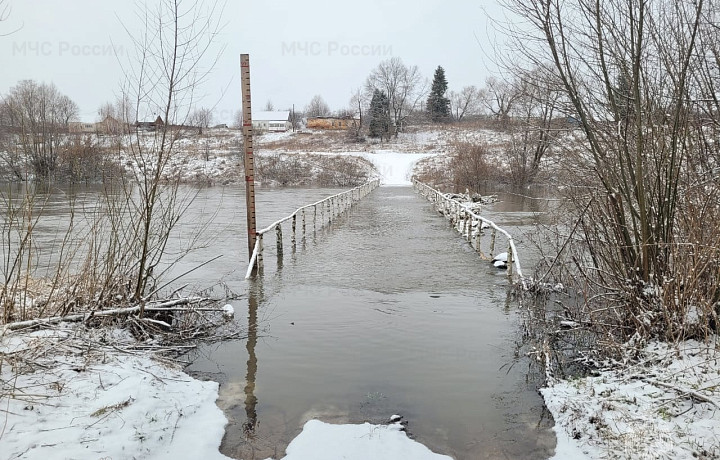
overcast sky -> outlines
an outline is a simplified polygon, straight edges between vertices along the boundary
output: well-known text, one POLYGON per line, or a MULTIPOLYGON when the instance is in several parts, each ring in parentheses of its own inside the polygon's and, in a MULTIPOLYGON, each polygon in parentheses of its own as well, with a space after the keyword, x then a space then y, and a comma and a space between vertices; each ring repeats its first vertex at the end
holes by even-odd
MULTIPOLYGON (((233 113, 241 108, 239 54, 250 53, 254 111, 271 99, 276 109, 303 108, 315 94, 321 94, 333 110, 347 107, 353 90, 361 87, 370 71, 386 58, 399 57, 408 65, 417 65, 424 77, 431 79, 435 68, 443 65, 450 89, 458 90, 467 85, 481 86, 495 68, 488 58, 489 15, 497 18, 503 14, 495 0, 366 0, 362 2, 308 0, 238 1, 228 1, 223 16, 224 29, 217 42, 225 49, 209 80, 201 90, 202 100, 197 104, 215 108, 215 123, 231 122, 233 113)), ((110 0, 5 0, 11 8, 8 19, 0 25, 0 35, 19 29, 0 38, 0 93, 4 94, 19 81, 25 79, 54 83, 61 92, 71 97, 80 107, 82 121, 96 121, 98 106, 115 98, 122 78, 117 53, 124 60, 131 46, 123 24, 130 30, 140 30, 136 17, 137 5, 132 2, 110 0)))

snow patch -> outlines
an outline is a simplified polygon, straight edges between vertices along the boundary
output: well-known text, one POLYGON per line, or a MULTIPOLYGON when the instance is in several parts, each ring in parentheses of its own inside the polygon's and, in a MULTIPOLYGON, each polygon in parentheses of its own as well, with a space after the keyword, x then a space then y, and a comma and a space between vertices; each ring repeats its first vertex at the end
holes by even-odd
POLYGON ((352 460, 395 460, 402 459, 425 460, 452 460, 451 457, 434 453, 425 446, 408 438, 404 431, 404 426, 399 423, 392 423, 388 425, 374 425, 369 423, 359 424, 334 425, 315 420, 310 420, 304 425, 303 431, 287 446, 286 455, 282 460, 335 460, 339 459, 352 460))
POLYGON ((411 178, 414 166, 420 160, 428 157, 435 156, 435 154, 421 154, 403 153, 388 151, 380 151, 373 153, 361 153, 361 156, 373 163, 381 177, 381 185, 388 186, 408 186, 412 185, 411 178))
POLYGON ((215 403, 218 395, 218 383, 195 380, 177 369, 152 359, 146 354, 132 354, 112 347, 127 339, 125 332, 105 331, 91 342, 84 341, 95 332, 73 328, 63 331, 51 330, 28 334, 8 333, 1 338, 0 395, 4 430, 0 430, 0 450, 3 458, 16 458, 44 460, 50 458, 148 458, 159 459, 200 458, 205 460, 228 459, 218 451, 227 419, 215 403), (36 371, 15 373, 28 367, 28 355, 38 367, 36 371))

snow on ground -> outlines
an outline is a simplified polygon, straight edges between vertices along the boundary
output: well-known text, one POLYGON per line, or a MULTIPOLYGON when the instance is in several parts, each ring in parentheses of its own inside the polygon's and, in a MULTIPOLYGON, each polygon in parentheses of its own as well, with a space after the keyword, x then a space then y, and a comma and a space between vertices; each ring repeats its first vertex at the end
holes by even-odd
POLYGON ((620 366, 600 372, 599 376, 557 381, 541 392, 556 423, 555 429, 558 441, 555 459, 594 459, 617 458, 640 459, 720 459, 720 352, 716 343, 705 344, 689 340, 675 347, 664 343, 653 343, 642 350, 638 364, 620 366))
POLYGON ((415 164, 420 160, 430 156, 434 156, 434 154, 423 154, 401 153, 389 151, 378 151, 375 153, 361 153, 361 156, 372 162, 380 175, 382 185, 391 186, 403 186, 412 185, 411 178, 412 172, 415 164))
POLYGON ((65 325, 58 329, 22 334, 7 332, 0 340, 0 451, 3 459, 67 459, 71 458, 158 459, 201 458, 205 460, 228 458, 219 453, 218 448, 223 437, 226 418, 216 404, 218 383, 195 380, 174 367, 152 359, 147 353, 135 353, 120 350, 121 343, 130 344, 133 340, 120 330, 88 331, 78 325, 65 325))
POLYGON ((340 459, 351 460, 398 460, 402 459, 423 460, 453 460, 450 457, 434 453, 423 445, 408 438, 400 423, 392 423, 388 425, 374 425, 369 423, 359 424, 334 425, 315 420, 310 420, 304 425, 303 430, 289 445, 286 450, 286 455, 282 460, 336 460, 340 459))
MULTIPOLYGON (((228 459, 218 451, 227 420, 217 405, 218 383, 196 380, 180 371, 177 367, 151 358, 149 351, 136 351, 137 348, 153 348, 153 342, 138 343, 125 331, 118 329, 87 329, 79 324, 62 324, 56 328, 27 333, 6 331, 0 338, 0 455, 4 459, 76 459, 80 458, 145 459, 228 459)), ((432 452, 421 444, 408 438, 398 416, 388 425, 330 425, 317 420, 307 421, 301 434, 288 445, 284 460, 365 459, 383 460, 387 459, 440 460, 451 458, 432 452)), ((222 310, 230 315, 233 311, 232 306, 226 305, 222 310)))

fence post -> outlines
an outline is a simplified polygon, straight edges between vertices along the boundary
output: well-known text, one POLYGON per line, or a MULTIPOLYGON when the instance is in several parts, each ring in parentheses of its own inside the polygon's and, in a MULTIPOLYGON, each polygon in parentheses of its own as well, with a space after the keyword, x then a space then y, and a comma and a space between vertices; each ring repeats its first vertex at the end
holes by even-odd
POLYGON ((296 246, 296 221, 297 215, 293 213, 291 228, 292 226, 291 243, 294 250, 296 246))
POLYGON ((313 217, 313 228, 314 232, 316 230, 317 212, 317 205, 313 205, 314 210, 313 217))
POLYGON ((258 253, 256 261, 258 272, 259 274, 263 271, 264 265, 263 250, 264 252, 263 235, 260 233, 257 235, 258 253))
POLYGON ((496 235, 497 230, 494 227, 491 235, 490 252, 489 254, 492 259, 494 256, 495 247, 496 235))
POLYGON ((275 229, 276 231, 276 241, 277 253, 278 257, 282 257, 283 252, 283 248, 282 231, 281 224, 277 224, 275 229))
POLYGON ((305 238, 306 234, 306 208, 303 208, 302 211, 302 226, 303 238, 305 238))
POLYGON ((513 269, 513 258, 512 245, 508 243, 508 252, 507 265, 508 277, 512 279, 513 269))

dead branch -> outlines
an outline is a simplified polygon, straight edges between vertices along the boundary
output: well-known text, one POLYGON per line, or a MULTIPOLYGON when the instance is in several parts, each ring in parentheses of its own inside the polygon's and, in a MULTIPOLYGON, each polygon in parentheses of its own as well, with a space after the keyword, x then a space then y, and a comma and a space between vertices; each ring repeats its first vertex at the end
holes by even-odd
MULTIPOLYGON (((136 305, 131 307, 114 309, 101 311, 94 311, 87 313, 36 319, 11 323, 4 325, 2 329, 2 336, 7 331, 39 326, 55 324, 63 322, 73 322, 86 321, 94 317, 103 317, 127 315, 139 312, 143 306, 136 305)), ((161 302, 156 304, 151 307, 145 307, 145 311, 161 310, 180 305, 186 305, 194 303, 198 303, 209 300, 208 298, 194 297, 175 299, 161 302)))

